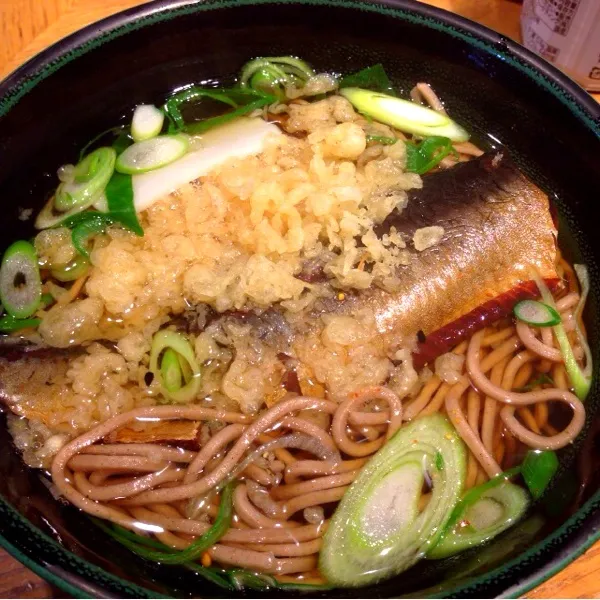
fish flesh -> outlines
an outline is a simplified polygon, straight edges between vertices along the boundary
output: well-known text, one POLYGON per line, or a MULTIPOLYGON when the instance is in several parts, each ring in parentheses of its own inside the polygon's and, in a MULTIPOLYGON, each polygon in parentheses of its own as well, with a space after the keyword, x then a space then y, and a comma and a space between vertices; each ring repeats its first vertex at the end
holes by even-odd
POLYGON ((557 249, 555 228, 547 196, 520 172, 505 152, 494 152, 423 177, 423 188, 410 191, 408 204, 401 212, 393 211, 375 231, 379 237, 394 227, 408 241, 420 228, 434 226, 443 227, 443 236, 438 243, 422 251, 412 251, 410 263, 397 268, 398 289, 390 293, 376 287, 351 296, 335 310, 372 309, 379 332, 396 331, 405 336, 418 335, 419 345, 414 357, 416 367, 428 363, 480 329, 509 314, 518 300, 539 295, 531 274, 533 269, 553 290, 561 283, 556 270, 557 249))

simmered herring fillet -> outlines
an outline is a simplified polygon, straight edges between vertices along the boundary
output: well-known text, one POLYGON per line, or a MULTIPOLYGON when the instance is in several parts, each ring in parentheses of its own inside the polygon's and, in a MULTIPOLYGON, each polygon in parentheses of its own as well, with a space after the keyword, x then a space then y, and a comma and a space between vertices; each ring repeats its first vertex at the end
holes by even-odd
POLYGON ((408 241, 418 230, 427 227, 439 227, 443 234, 441 240, 429 248, 412 252, 410 263, 397 269, 398 288, 392 292, 372 288, 328 308, 346 312, 368 307, 374 314, 380 332, 395 330, 407 336, 419 334, 420 344, 415 358, 417 365, 430 361, 484 326, 508 314, 518 300, 536 295, 537 289, 531 278, 532 268, 553 288, 559 283, 556 267, 556 233, 547 196, 521 173, 503 152, 485 154, 477 159, 425 176, 422 189, 409 191, 409 204, 399 213, 394 211, 377 229, 378 237, 388 233, 393 226, 408 241))

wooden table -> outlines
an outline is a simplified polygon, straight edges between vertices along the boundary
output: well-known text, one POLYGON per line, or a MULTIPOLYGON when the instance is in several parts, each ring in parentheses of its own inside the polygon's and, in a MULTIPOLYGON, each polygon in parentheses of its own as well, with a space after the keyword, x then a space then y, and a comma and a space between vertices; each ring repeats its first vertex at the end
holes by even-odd
MULTIPOLYGON (((57 40, 92 22, 124 9, 142 4, 144 0, 0 0, 0 80, 29 58, 57 40)), ((528 594, 528 598, 600 598, 600 542, 560 573, 528 594)), ((447 9, 479 22, 517 40, 521 37, 519 23, 520 3, 514 0, 421 0, 438 7, 447 9)), ((0 597, 37 598, 61 597, 48 584, 0 550, 0 597)), ((596 99, 600 102, 600 94, 595 94, 596 99)))

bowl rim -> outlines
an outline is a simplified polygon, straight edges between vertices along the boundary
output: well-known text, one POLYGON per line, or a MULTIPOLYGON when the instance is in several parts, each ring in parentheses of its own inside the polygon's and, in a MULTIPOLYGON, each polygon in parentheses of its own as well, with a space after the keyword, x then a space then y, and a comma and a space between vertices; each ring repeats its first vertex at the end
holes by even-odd
MULTIPOLYGON (((362 0, 154 0, 112 15, 85 27, 56 42, 27 61, 0 82, 0 120, 4 117, 27 93, 66 64, 112 40, 138 29, 186 15, 217 9, 278 4, 328 7, 377 13, 430 29, 435 29, 470 44, 507 62, 554 96, 588 129, 600 140, 600 104, 573 80, 545 60, 506 36, 468 19, 442 9, 412 0, 380 0, 366 2, 362 0)), ((65 559, 64 564, 82 568, 94 577, 90 581, 60 566, 37 561, 21 546, 18 539, 5 537, 5 525, 0 526, 0 545, 18 560, 40 576, 76 598, 101 597, 118 597, 115 593, 126 591, 138 597, 154 598, 165 597, 134 582, 116 576, 94 563, 77 556, 35 526, 0 495, 0 511, 18 520, 38 542, 49 545, 55 553, 65 559)), ((486 573, 448 590, 451 595, 459 597, 467 592, 476 593, 478 586, 501 571, 508 570, 529 556, 535 555, 572 528, 574 532, 557 555, 543 566, 503 589, 502 596, 513 598, 518 597, 545 581, 579 556, 600 538, 600 489, 580 509, 547 537, 513 559, 486 573)))

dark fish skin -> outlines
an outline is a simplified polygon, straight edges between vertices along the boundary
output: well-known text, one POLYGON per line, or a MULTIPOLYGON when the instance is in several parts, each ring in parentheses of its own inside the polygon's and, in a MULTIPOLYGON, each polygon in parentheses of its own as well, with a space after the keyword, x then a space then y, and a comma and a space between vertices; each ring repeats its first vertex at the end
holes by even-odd
POLYGON ((374 312, 378 328, 381 332, 396 331, 406 336, 419 335, 419 348, 415 355, 417 367, 430 361, 490 323, 509 314, 518 300, 536 295, 536 287, 531 280, 530 269, 534 269, 553 289, 559 282, 556 267, 556 233, 547 196, 521 173, 507 156, 500 152, 486 154, 476 159, 423 177, 423 189, 409 191, 409 203, 401 213, 394 212, 375 230, 379 237, 394 227, 408 242, 421 227, 440 226, 445 230, 440 243, 420 252, 413 250, 411 263, 398 269, 399 289, 391 293, 377 288, 350 295, 345 302, 330 305, 332 310, 344 311, 367 307, 374 312))

